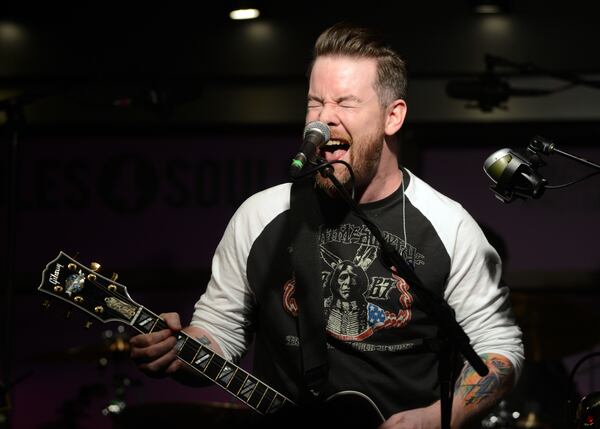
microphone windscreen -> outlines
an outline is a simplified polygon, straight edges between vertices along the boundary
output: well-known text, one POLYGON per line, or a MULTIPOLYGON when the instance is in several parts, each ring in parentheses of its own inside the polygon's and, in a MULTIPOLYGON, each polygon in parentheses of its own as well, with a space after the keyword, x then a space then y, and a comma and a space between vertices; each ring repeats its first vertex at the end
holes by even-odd
POLYGON ((306 138, 307 134, 311 132, 317 132, 323 135, 325 142, 329 141, 330 137, 330 130, 327 124, 320 121, 312 121, 305 126, 303 134, 303 138, 306 138))

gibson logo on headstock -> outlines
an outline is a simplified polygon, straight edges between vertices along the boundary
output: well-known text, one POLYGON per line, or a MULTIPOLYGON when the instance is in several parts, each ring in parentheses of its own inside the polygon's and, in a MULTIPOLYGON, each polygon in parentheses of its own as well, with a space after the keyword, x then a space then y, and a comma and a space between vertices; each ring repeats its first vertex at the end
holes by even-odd
POLYGON ((59 283, 59 276, 61 268, 64 266, 58 263, 57 262, 55 269, 53 273, 50 273, 49 280, 50 283, 54 285, 58 285, 59 283))

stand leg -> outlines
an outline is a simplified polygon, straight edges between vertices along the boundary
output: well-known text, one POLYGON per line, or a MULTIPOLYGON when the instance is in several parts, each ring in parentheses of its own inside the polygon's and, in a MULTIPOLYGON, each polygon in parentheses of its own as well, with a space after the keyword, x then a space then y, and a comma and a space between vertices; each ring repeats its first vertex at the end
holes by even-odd
POLYGON ((438 374, 440 385, 441 425, 441 429, 450 429, 451 425, 452 411, 452 405, 454 394, 454 372, 457 354, 456 349, 450 345, 448 341, 442 340, 441 343, 441 349, 439 355, 438 374))
MULTIPOLYGON (((0 366, 0 383, 10 384, 11 376, 11 362, 12 354, 8 352, 13 350, 13 318, 14 308, 13 297, 16 284, 16 226, 17 200, 19 127, 22 115, 21 106, 12 103, 6 111, 7 122, 5 126, 8 136, 8 156, 7 205, 6 276, 4 287, 4 301, 1 309, 1 316, 4 320, 3 327, 0 333, 0 346, 3 351, 0 366)), ((1 427, 10 427, 10 415, 7 414, 6 418, 1 427)), ((7 402, 10 398, 10 392, 6 392, 7 402)))

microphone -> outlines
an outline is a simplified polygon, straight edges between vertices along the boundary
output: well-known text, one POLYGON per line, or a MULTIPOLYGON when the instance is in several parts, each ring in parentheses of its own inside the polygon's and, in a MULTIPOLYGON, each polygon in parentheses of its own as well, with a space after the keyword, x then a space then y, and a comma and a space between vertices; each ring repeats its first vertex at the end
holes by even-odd
POLYGON ((485 173, 495 183, 489 187, 495 194, 498 199, 505 203, 511 202, 516 198, 533 198, 538 199, 543 195, 547 181, 542 176, 537 173, 535 169, 545 164, 539 157, 516 152, 509 148, 503 148, 493 153, 485 160, 483 168, 485 173))
POLYGON ((473 80, 452 80, 447 82, 446 87, 446 94, 451 98, 476 102, 478 107, 485 112, 489 112, 507 102, 510 96, 526 96, 531 97, 549 95, 553 90, 529 88, 512 88, 507 81, 503 80, 498 76, 490 73, 486 73, 477 79, 473 80))
POLYGON ((325 123, 318 121, 312 121, 305 126, 303 134, 303 142, 298 153, 293 157, 290 167, 290 174, 292 178, 296 178, 302 170, 307 162, 311 161, 316 155, 318 149, 330 139, 330 132, 329 128, 325 123))
POLYGON ((476 101, 478 106, 482 111, 487 112, 492 111, 494 107, 498 107, 502 103, 507 101, 511 92, 508 83, 493 75, 485 75, 480 78, 475 80, 456 80, 447 82, 446 87, 446 92, 449 97, 459 99, 470 101, 476 101))

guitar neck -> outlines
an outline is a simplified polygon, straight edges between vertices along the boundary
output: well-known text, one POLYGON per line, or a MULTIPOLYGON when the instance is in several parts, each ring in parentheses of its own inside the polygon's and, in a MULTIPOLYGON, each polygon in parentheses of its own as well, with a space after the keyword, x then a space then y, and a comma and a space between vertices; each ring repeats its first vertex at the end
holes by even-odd
MULTIPOLYGON (((240 367, 225 359, 184 332, 175 333, 177 357, 191 368, 206 377, 261 414, 269 414, 275 412, 286 404, 295 405, 292 401, 259 380, 240 367)), ((150 333, 169 328, 165 322, 158 316, 141 305, 135 318, 129 323, 141 333, 150 333)))
MULTIPOLYGON (((105 323, 113 321, 127 323, 143 334, 169 329, 165 322, 156 314, 132 300, 125 286, 116 282, 116 274, 110 279, 98 273, 99 264, 93 264, 95 269, 87 268, 63 252, 59 252, 58 257, 48 263, 42 274, 42 281, 39 290, 73 305, 105 323)), ((261 414, 271 414, 286 405, 295 405, 291 400, 260 381, 238 366, 228 361, 182 331, 175 334, 177 342, 177 357, 195 371, 206 377, 261 414)))

